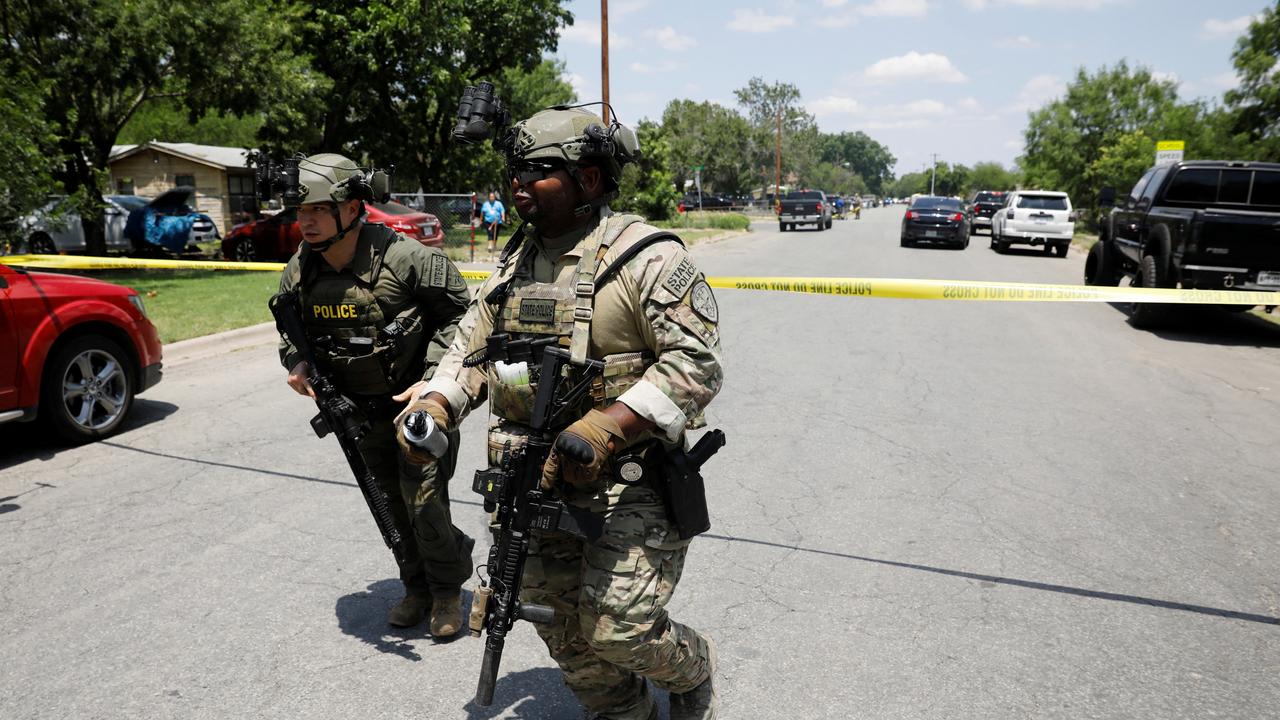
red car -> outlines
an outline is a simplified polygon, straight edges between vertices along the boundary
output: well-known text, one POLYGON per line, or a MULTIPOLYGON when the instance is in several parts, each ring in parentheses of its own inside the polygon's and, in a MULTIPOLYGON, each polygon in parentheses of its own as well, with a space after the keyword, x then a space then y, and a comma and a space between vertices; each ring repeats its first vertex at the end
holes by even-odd
POLYGON ((37 415, 62 437, 78 443, 103 438, 118 430, 133 403, 134 396, 155 385, 161 379, 161 344, 155 327, 146 316, 142 300, 133 289, 82 276, 27 271, 0 265, 0 422, 36 420, 37 415))
MULTIPOLYGON (((236 226, 222 240, 223 257, 237 261, 287 261, 296 251, 302 240, 296 218, 296 209, 289 208, 273 216, 236 226)), ((443 247, 444 233, 442 225, 435 215, 414 210, 397 202, 379 203, 366 202, 367 220, 385 225, 430 247, 443 247)))

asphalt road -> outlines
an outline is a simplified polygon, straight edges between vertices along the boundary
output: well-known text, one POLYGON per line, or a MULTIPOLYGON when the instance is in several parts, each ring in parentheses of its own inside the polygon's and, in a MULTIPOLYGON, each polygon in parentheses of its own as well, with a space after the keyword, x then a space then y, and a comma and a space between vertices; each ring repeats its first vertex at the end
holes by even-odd
MULTIPOLYGON (((671 612, 719 641, 722 718, 1262 718, 1280 708, 1280 491, 1275 423, 1280 395, 1280 328, 1252 317, 1188 311, 1176 329, 1152 333, 1131 328, 1123 309, 1104 304, 1000 304, 839 298, 725 290, 719 292, 727 383, 707 415, 730 441, 707 469, 714 528, 694 543, 671 612)), ((127 432, 94 446, 63 449, 28 428, 4 426, 0 441, 0 718, 578 718, 577 707, 529 626, 521 625, 510 639, 493 708, 470 705, 482 647, 469 637, 438 645, 421 629, 398 632, 385 625, 386 610, 400 597, 396 576, 334 443, 309 436, 310 404, 288 391, 270 344, 168 357, 165 380, 143 397, 127 432)), ((1078 282, 1084 256, 996 255, 980 237, 966 251, 898 248, 899 208, 881 208, 822 232, 779 233, 768 223, 743 238, 697 246, 695 256, 708 274, 903 277, 1078 282)), ((469 491, 469 470, 481 460, 483 419, 465 425, 462 469, 453 484, 456 522, 480 538, 484 516, 469 491)))

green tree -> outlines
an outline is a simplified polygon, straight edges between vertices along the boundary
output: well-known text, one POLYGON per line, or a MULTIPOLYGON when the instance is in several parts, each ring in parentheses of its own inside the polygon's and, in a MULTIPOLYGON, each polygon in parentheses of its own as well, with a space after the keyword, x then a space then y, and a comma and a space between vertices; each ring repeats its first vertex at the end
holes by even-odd
POLYGON ((765 168, 771 186, 774 173, 777 128, 780 120, 782 138, 781 167, 784 184, 788 175, 802 173, 819 160, 818 132, 815 119, 801 106, 801 95, 797 86, 789 83, 775 82, 771 84, 758 77, 752 77, 746 86, 734 91, 736 99, 746 111, 746 116, 753 129, 751 168, 765 168))
POLYGON ((6 60, 0 60, 0 96, 6 100, 0 103, 0 166, 14 170, 0 175, 0 254, 21 238, 16 220, 45 202, 48 196, 59 189, 53 178, 62 162, 56 151, 56 134, 41 112, 50 91, 51 80, 38 77, 34 70, 6 60))
POLYGON ((653 221, 666 220, 673 215, 679 196, 670 170, 672 150, 670 140, 663 126, 648 120, 640 121, 636 129, 641 149, 640 159, 625 168, 616 205, 618 209, 638 213, 653 221))
POLYGON ((865 180, 867 188, 873 193, 882 194, 886 184, 893 180, 893 167, 897 159, 882 145, 861 131, 822 135, 820 156, 822 161, 846 167, 865 180))
POLYGON ((140 144, 153 140, 247 148, 255 147, 257 135, 264 122, 261 113, 251 113, 242 117, 211 109, 193 123, 188 113, 174 100, 166 98, 148 103, 140 107, 121 130, 117 140, 121 144, 140 144))
POLYGON ((1232 114, 1232 129, 1241 135, 1252 151, 1254 160, 1280 161, 1280 75, 1277 71, 1277 65, 1280 61, 1280 2, 1274 6, 1267 8, 1251 23, 1246 33, 1238 39, 1231 58, 1240 82, 1239 86, 1225 94, 1225 101, 1232 114))
MULTIPOLYGON (((303 92, 271 107, 263 134, 273 148, 285 151, 337 151, 374 164, 395 164, 401 180, 434 190, 459 189, 492 179, 492 153, 456 145, 451 136, 459 97, 464 87, 485 79, 500 84, 508 72, 537 74, 544 54, 557 48, 559 27, 573 21, 562 0, 529 0, 519 3, 496 0, 375 0, 356 4, 345 0, 314 0, 293 29, 300 42, 312 55, 309 77, 315 81, 303 92)), ((527 112, 510 88, 497 87, 516 119, 527 112)))
POLYGON ((211 0, 199 3, 172 3, 161 0, 140 0, 124 3, 113 0, 18 0, 0 5, 0 30, 13 63, 35 68, 48 83, 47 92, 38 98, 39 110, 51 129, 54 143, 41 149, 64 160, 54 176, 78 201, 90 252, 105 251, 101 222, 102 192, 110 150, 124 126, 143 105, 161 97, 172 99, 197 118, 212 108, 241 114, 261 109, 267 97, 277 94, 301 69, 295 62, 288 25, 290 7, 282 2, 265 3, 248 0, 211 0))
POLYGON ((966 198, 969 193, 983 190, 1006 191, 1014 190, 1018 183, 1018 175, 997 162, 978 162, 969 173, 968 181, 963 193, 966 198))
POLYGON ((901 176, 890 184, 887 195, 900 198, 908 198, 915 193, 928 193, 930 175, 927 171, 918 173, 907 173, 901 176))
POLYGON ((668 168, 676 186, 682 188, 694 178, 694 167, 702 167, 702 179, 705 187, 720 193, 739 194, 746 192, 754 183, 758 175, 751 163, 754 149, 753 130, 749 123, 737 112, 714 103, 688 100, 672 100, 665 109, 662 118, 662 127, 670 148, 668 168))

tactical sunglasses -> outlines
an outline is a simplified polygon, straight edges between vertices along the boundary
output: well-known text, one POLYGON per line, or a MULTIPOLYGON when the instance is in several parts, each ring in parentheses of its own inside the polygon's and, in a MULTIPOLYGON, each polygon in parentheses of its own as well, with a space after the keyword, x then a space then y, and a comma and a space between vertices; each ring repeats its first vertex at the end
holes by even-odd
POLYGON ((565 168, 564 164, 552 161, 546 162, 527 161, 508 165, 507 170, 510 179, 517 180, 524 186, 544 179, 549 175, 565 168))

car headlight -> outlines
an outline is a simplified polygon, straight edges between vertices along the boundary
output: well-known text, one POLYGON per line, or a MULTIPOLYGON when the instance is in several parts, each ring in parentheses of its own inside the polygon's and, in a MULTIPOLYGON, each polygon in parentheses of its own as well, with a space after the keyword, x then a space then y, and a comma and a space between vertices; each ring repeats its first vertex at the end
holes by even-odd
POLYGON ((126 296, 132 305, 133 304, 144 317, 147 317, 147 314, 144 303, 140 295, 136 294, 126 296))

